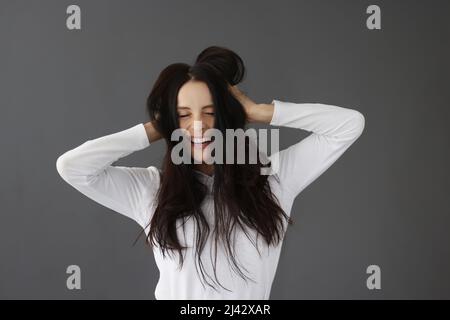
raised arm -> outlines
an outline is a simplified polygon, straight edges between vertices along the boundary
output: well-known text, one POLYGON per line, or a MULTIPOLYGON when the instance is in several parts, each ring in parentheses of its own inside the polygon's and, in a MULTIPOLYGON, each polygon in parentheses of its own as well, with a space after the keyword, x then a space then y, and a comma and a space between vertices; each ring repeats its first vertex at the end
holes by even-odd
POLYGON ((146 206, 150 204, 154 198, 159 185, 159 172, 156 167, 150 166, 146 168, 136 167, 112 166, 114 162, 134 152, 148 147, 150 143, 161 138, 150 123, 140 123, 128 129, 87 141, 75 148, 59 156, 56 162, 56 167, 59 174, 67 183, 89 198, 106 207, 124 215, 134 220, 144 228, 148 223, 149 217, 146 213, 146 206))
POLYGON ((362 113, 356 110, 322 103, 296 103, 273 100, 271 104, 260 104, 256 103, 246 95, 236 86, 229 86, 230 91, 240 102, 244 106, 250 122, 257 122, 268 123, 275 126, 282 126, 301 129, 311 132, 310 135, 288 148, 269 156, 273 167, 280 180, 281 187, 294 198, 333 164, 363 132, 365 124, 365 119, 362 113))
POLYGON ((276 126, 282 126, 301 129, 311 132, 311 134, 297 143, 279 152, 279 157, 271 155, 271 161, 279 161, 275 165, 283 188, 294 198, 333 164, 363 132, 365 124, 365 118, 359 111, 332 105, 317 103, 296 103, 273 100, 271 105, 273 106, 273 114, 269 124, 276 126))

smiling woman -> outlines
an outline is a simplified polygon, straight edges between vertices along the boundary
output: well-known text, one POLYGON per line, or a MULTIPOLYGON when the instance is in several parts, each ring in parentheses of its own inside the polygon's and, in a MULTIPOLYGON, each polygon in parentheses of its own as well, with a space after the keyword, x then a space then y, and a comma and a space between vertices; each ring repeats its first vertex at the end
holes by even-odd
MULTIPOLYGON (((152 245, 159 247, 164 258, 177 250, 181 266, 187 258, 188 264, 183 270, 190 270, 190 255, 194 254, 197 263, 191 265, 199 272, 201 282, 205 282, 214 290, 234 292, 233 288, 224 287, 217 276, 217 258, 221 255, 226 259, 230 259, 231 267, 245 281, 252 280, 251 274, 245 274, 236 259, 233 237, 233 230, 240 228, 244 234, 251 232, 246 229, 252 229, 265 239, 267 244, 275 244, 282 239, 284 226, 288 217, 272 194, 267 176, 260 175, 262 163, 238 165, 208 164, 204 143, 195 143, 210 139, 206 135, 207 130, 214 128, 222 133, 225 140, 222 146, 226 146, 226 130, 243 129, 249 120, 250 108, 257 107, 256 103, 241 104, 233 87, 243 79, 245 71, 242 59, 233 51, 220 47, 209 47, 199 54, 196 62, 193 66, 177 63, 168 66, 161 73, 148 97, 147 106, 151 120, 166 141, 168 148, 161 172, 161 179, 156 208, 150 221, 147 239, 152 245), (177 142, 171 140, 173 132, 179 129, 185 129, 193 139, 191 153, 198 164, 175 164, 170 156, 177 142), (187 230, 195 226, 196 232, 186 239, 178 235, 178 221, 186 226, 187 230), (203 250, 206 246, 214 249, 212 265, 204 264, 204 255, 203 250), (219 289, 209 282, 210 278, 224 290, 219 289), (215 279, 211 278, 214 273, 215 279)), ((244 148, 249 149, 249 142, 246 140, 244 148)), ((253 242, 257 239, 252 238, 247 241, 253 242)), ((227 278, 227 272, 221 276, 227 278)))
MULTIPOLYGON (((140 123, 128 129, 88 141, 57 158, 56 166, 61 177, 79 191, 102 205, 127 216, 139 223, 146 236, 147 243, 151 245, 160 274, 155 293, 156 299, 269 299, 272 284, 277 267, 286 228, 292 222, 290 215, 294 198, 334 163, 363 132, 365 117, 357 110, 317 103, 296 103, 274 100, 270 103, 255 103, 235 86, 242 81, 245 71, 243 61, 235 52, 223 47, 212 46, 202 51, 193 66, 182 63, 171 64, 161 72, 146 101, 150 121, 144 124, 140 123), (193 133, 192 147, 205 143, 206 131, 213 128, 220 131, 226 139, 226 129, 243 129, 246 124, 252 121, 307 130, 312 133, 304 139, 271 157, 269 164, 278 168, 275 175, 260 175, 263 163, 227 164, 175 164, 171 159, 171 152, 177 142, 171 140, 172 132, 182 128, 193 133), (161 169, 151 166, 144 168, 113 166, 114 162, 136 151, 146 148, 162 137, 165 141, 167 148, 161 169)), ((245 141, 244 149, 248 152, 249 142, 245 141)))
POLYGON ((204 150, 212 138, 204 136, 205 131, 214 127, 215 123, 215 109, 211 94, 208 87, 204 82, 191 79, 184 84, 180 89, 178 93, 178 104, 177 108, 180 128, 186 130, 192 139, 191 144, 191 154, 198 163, 194 165, 195 169, 210 175, 213 173, 214 169, 212 165, 203 164, 207 157, 204 150))

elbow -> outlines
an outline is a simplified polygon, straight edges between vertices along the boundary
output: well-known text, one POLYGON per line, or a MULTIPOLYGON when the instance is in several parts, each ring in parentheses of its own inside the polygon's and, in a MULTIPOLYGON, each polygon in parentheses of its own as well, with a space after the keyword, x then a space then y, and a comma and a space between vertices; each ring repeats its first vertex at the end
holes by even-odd
POLYGON ((64 155, 62 155, 58 157, 56 161, 56 169, 59 175, 65 180, 69 179, 68 178, 68 176, 67 171, 68 173, 67 166, 68 168, 66 159, 64 156, 64 155))
POLYGON ((353 130, 352 130, 355 136, 355 138, 357 138, 363 133, 365 126, 365 119, 364 115, 360 112, 356 110, 353 110, 354 115, 353 116, 352 126, 353 130))
POLYGON ((76 166, 73 166, 67 154, 63 154, 58 157, 56 161, 56 169, 61 178, 65 181, 70 184, 73 184, 77 182, 77 181, 81 175, 77 173, 76 166))
POLYGON ((56 161, 56 169, 58 173, 63 180, 69 184, 73 186, 85 186, 90 184, 95 176, 87 174, 81 170, 79 165, 77 165, 75 160, 71 157, 70 153, 66 153, 59 156, 56 161))

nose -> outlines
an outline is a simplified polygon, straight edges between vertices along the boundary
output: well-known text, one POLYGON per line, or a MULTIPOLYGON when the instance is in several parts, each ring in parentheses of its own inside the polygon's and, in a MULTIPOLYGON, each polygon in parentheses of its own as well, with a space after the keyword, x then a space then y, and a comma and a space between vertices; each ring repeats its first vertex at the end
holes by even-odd
POLYGON ((193 136, 202 136, 205 128, 205 121, 204 123, 201 119, 199 120, 194 120, 193 125, 193 136))

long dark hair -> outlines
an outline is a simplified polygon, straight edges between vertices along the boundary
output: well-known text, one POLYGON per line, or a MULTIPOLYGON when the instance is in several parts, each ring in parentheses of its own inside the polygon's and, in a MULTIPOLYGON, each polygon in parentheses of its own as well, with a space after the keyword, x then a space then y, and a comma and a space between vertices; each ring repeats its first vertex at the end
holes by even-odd
MULTIPOLYGON (((213 98, 215 119, 214 127, 222 132, 225 143, 226 129, 243 129, 248 120, 244 107, 230 92, 228 85, 236 85, 243 80, 245 73, 244 63, 236 53, 224 47, 211 46, 201 52, 192 66, 184 63, 175 63, 168 66, 161 72, 148 97, 146 105, 150 119, 166 142, 167 149, 162 166, 156 208, 149 224, 150 228, 146 240, 147 244, 159 246, 163 256, 176 250, 179 254, 181 269, 184 259, 182 252, 187 247, 180 244, 177 233, 177 223, 178 219, 194 218, 196 230, 196 254, 202 277, 210 287, 216 288, 206 280, 203 264, 200 257, 212 227, 208 223, 201 209, 201 204, 207 193, 206 187, 194 173, 192 164, 174 164, 171 160, 171 151, 178 141, 171 141, 171 133, 180 126, 177 111, 177 99, 180 88, 191 79, 204 82, 208 87, 213 98)), ((283 218, 287 219, 289 224, 294 223, 281 208, 269 185, 268 176, 259 172, 263 166, 259 158, 256 164, 214 164, 214 179, 213 188, 214 210, 215 259, 213 264, 216 282, 223 288, 216 276, 217 242, 222 240, 235 269, 242 278, 248 278, 240 269, 235 260, 234 244, 231 240, 232 229, 238 225, 248 235, 245 227, 250 227, 263 237, 268 245, 276 245, 284 237, 283 218)), ((245 141, 247 152, 249 141, 245 141)))

